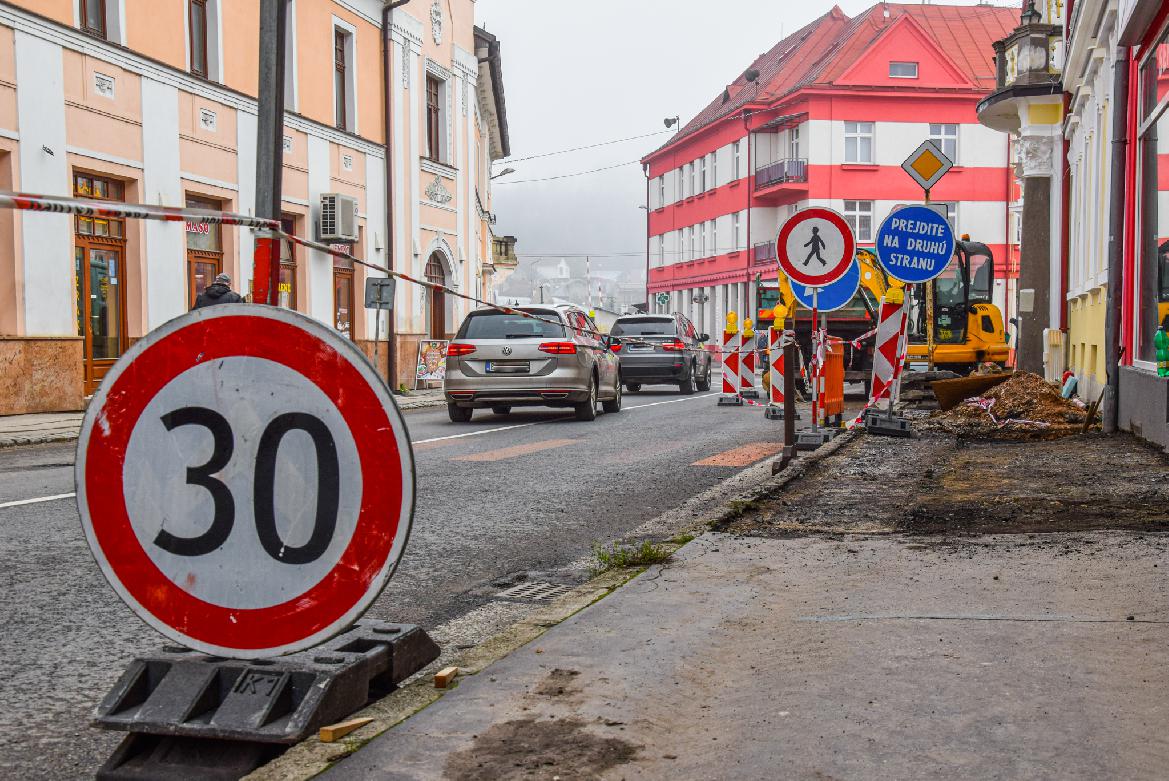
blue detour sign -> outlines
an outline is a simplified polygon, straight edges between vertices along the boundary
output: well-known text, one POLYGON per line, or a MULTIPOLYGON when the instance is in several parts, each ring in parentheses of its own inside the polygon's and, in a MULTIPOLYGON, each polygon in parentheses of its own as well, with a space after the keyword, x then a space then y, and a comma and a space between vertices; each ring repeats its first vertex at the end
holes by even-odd
MULTIPOLYGON (((860 281, 860 273, 859 264, 854 259, 842 277, 826 286, 819 289, 816 303, 820 312, 828 312, 837 310, 847 305, 856 294, 860 281)), ((810 310, 813 306, 813 294, 815 289, 792 281, 792 292, 799 303, 810 310)))
POLYGON ((882 265, 891 276, 906 283, 924 283, 939 276, 948 265, 953 255, 955 247, 953 230, 944 217, 925 205, 905 206, 893 212, 882 223, 878 232, 875 249, 882 265))

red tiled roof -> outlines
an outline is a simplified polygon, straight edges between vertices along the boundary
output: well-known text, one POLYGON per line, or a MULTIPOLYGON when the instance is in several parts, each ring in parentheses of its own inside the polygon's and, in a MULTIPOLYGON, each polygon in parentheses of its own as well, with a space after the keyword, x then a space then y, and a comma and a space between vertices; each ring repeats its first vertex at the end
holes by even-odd
MULTIPOLYGON (((933 41, 938 48, 970 82, 987 91, 993 89, 995 78, 992 43, 1006 37, 1020 23, 1017 9, 991 6, 953 6, 879 3, 850 20, 838 6, 781 41, 757 59, 727 87, 727 93, 721 94, 680 130, 667 146, 748 105, 773 103, 802 88, 830 86, 864 55, 869 47, 890 27, 904 16, 910 17, 933 41), (755 84, 747 82, 744 73, 753 68, 760 74, 755 84)), ((899 89, 914 89, 909 85, 899 89)))

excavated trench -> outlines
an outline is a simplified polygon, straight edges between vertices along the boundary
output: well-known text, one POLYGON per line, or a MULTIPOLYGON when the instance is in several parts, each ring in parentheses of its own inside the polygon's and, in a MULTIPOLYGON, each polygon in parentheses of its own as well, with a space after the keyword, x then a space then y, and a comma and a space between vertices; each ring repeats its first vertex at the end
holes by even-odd
POLYGON ((816 534, 886 534, 964 536, 991 534, 1037 534, 1102 530, 1169 532, 1169 457, 1128 435, 1085 434, 1048 441, 1008 442, 960 439, 940 431, 928 431, 909 440, 885 438, 863 434, 770 497, 758 501, 740 517, 721 526, 720 531, 754 536, 789 537, 816 534))

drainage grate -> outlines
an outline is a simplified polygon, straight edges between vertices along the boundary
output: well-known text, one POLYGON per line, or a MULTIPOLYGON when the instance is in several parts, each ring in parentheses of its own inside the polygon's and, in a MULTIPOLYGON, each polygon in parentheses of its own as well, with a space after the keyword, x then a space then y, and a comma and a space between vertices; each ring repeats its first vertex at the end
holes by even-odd
POLYGON ((572 586, 539 581, 533 581, 516 585, 496 594, 495 598, 528 601, 550 601, 566 594, 572 590, 572 586))

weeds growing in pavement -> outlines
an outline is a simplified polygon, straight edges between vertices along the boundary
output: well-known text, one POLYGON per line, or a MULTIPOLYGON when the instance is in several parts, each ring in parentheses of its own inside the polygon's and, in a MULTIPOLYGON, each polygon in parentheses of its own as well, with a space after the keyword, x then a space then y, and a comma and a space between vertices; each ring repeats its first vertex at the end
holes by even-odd
POLYGON ((682 533, 669 540, 670 543, 681 546, 687 544, 695 539, 695 535, 688 533, 682 533))
POLYGON ((670 558, 673 552, 657 545, 649 540, 643 540, 640 545, 625 547, 614 541, 608 548, 598 543, 593 546, 594 561, 591 568, 593 576, 614 569, 641 567, 662 563, 670 558))

